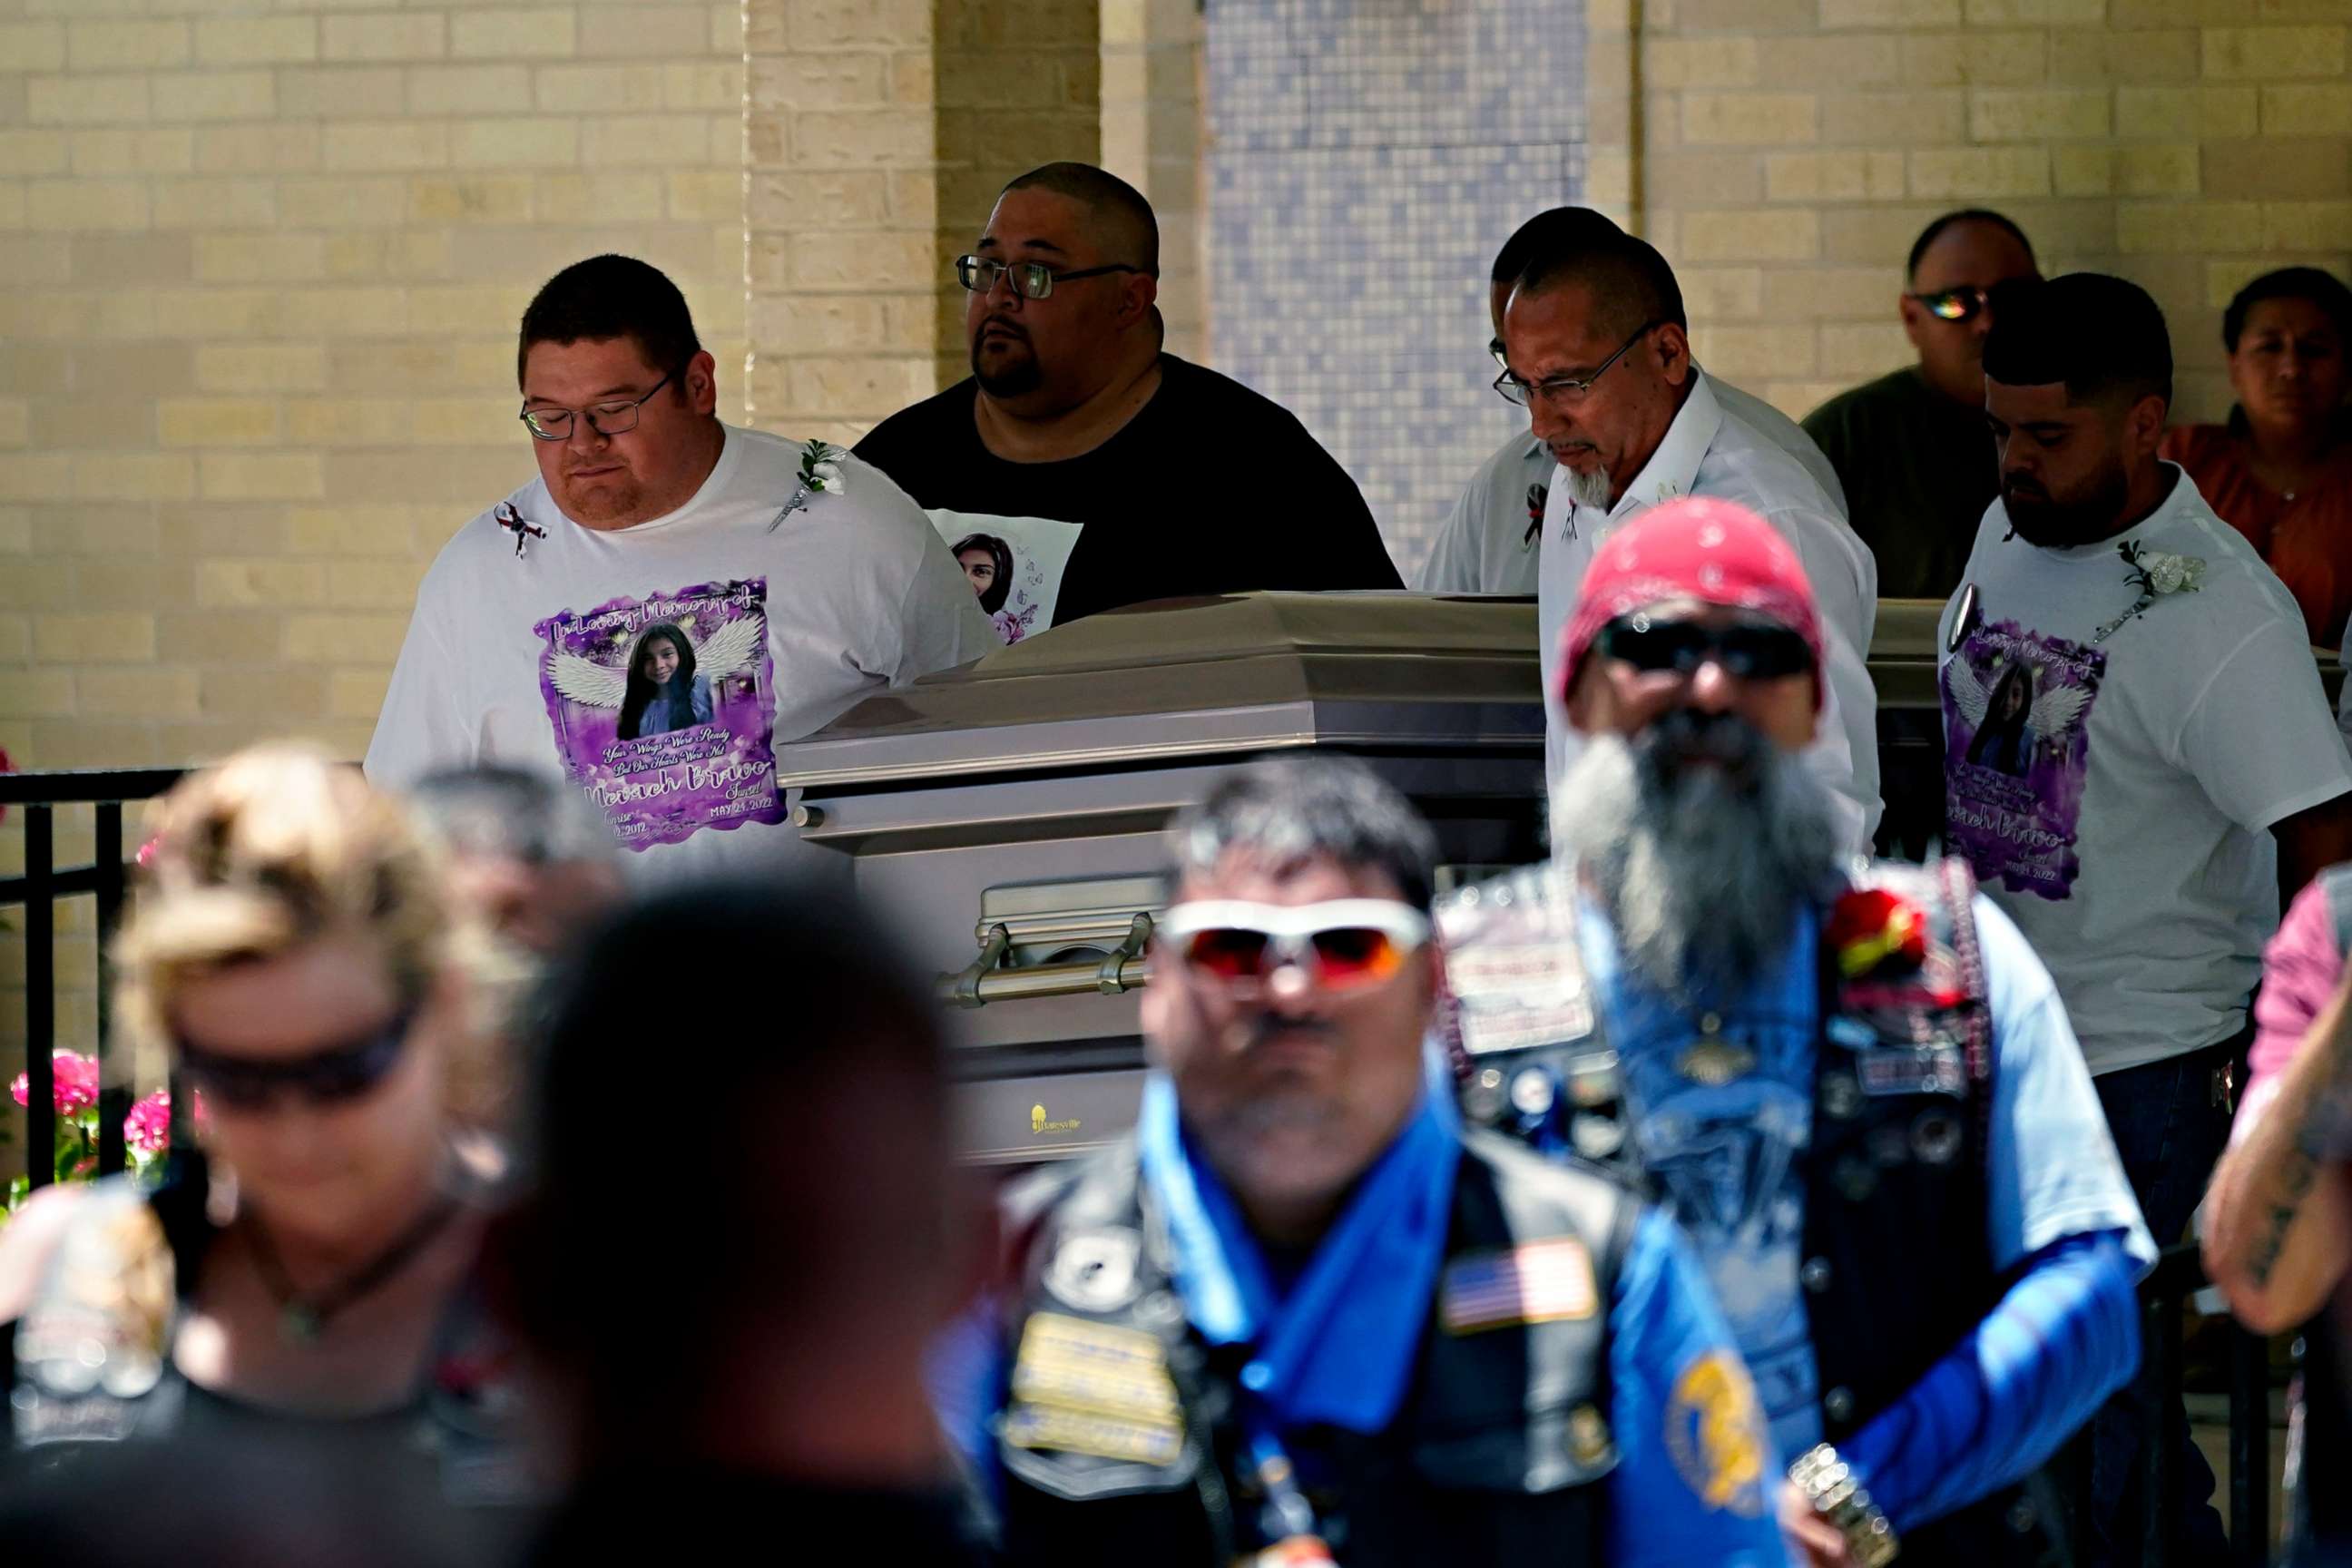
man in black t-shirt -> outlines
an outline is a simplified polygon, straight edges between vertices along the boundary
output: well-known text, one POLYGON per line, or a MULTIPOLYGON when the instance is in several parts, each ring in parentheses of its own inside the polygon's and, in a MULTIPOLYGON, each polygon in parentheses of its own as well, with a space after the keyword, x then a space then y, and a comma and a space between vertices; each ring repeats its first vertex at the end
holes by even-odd
POLYGON ((1286 410, 1231 379, 1162 352, 1163 326, 1157 306, 1158 226, 1148 202, 1129 185, 1093 165, 1057 162, 1018 177, 1002 194, 973 254, 958 258, 973 376, 888 418, 856 447, 856 454, 887 473, 926 510, 951 548, 1010 556, 1009 582, 991 584, 992 620, 1007 642, 1084 616, 1146 599, 1265 589, 1401 588, 1402 584, 1355 482, 1286 410))
POLYGON ((1983 343, 1992 325, 1994 289, 2038 275, 2032 246, 2013 221, 1990 211, 1969 209, 1943 215, 1927 226, 1911 250, 1900 312, 1919 362, 1834 397, 1801 422, 1827 455, 1844 486, 1849 521, 1876 558, 1882 596, 1945 599, 1958 587, 1983 514, 1999 489, 1998 466, 1984 414, 1983 343))

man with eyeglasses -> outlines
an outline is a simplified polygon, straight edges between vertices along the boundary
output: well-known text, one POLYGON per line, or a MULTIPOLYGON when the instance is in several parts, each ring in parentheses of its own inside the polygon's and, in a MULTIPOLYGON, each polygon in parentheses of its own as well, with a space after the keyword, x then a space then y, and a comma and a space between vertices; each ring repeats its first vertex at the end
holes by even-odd
POLYGON ((1649 510, 1601 547, 1562 639, 1559 696, 1587 743, 1559 791, 1555 858, 1456 895, 1438 911, 1451 993, 1441 1036, 1455 1057, 1465 1117, 1550 1151, 1613 1158, 1675 1217, 1696 1247, 1755 1378, 1789 1476, 1777 1500, 1793 1546, 1810 1564, 2030 1563, 2034 1513, 2017 1490, 2137 1364, 2136 1277, 2154 1258, 2058 994, 2032 951, 1958 863, 1864 866, 1845 856, 1830 792, 1798 761, 1822 718, 1824 629, 1796 549, 1748 508, 1689 498, 1649 510))
POLYGON ((838 448, 726 426, 718 418, 714 359, 699 344, 685 299, 656 268, 610 254, 573 264, 544 284, 522 317, 518 358, 521 418, 541 477, 459 529, 425 575, 364 764, 372 778, 399 788, 439 771, 493 763, 558 772, 598 807, 635 868, 660 873, 798 863, 821 875, 842 862, 801 847, 776 778, 775 745, 814 731, 868 692, 978 657, 994 644, 961 569, 919 510, 887 477, 838 448))
POLYGON ((2021 228, 2000 213, 1971 208, 1943 215, 1926 226, 1911 248, 1899 310, 1917 363, 1833 397, 1802 422, 1844 480, 1850 521, 1878 560, 1880 593, 1888 597, 1945 597, 1958 585, 1977 524, 1998 490, 1998 468, 1984 425, 1983 344, 1993 324, 1995 291, 2039 276, 2033 251, 2021 228))
POLYGON ((1547 780, 1556 794, 1582 742, 1557 703, 1559 637, 1578 608, 1580 582, 1596 549, 1643 511, 1681 496, 1734 500, 1761 515, 1801 554, 1824 609, 1828 714, 1806 761, 1841 797, 1844 840, 1857 850, 1868 845, 1880 816, 1875 691, 1864 663, 1876 613, 1876 572, 1870 555, 1823 488, 1780 445, 1725 408, 1713 383, 1692 362, 1683 298, 1672 269, 1653 246, 1623 233, 1536 259, 1515 283, 1504 313, 1505 368, 1494 384, 1502 397, 1528 409, 1532 434, 1548 447, 1555 466, 1546 502, 1538 574, 1540 649, 1547 697, 1547 780))
MULTIPOLYGON (((1423 592, 1530 595, 1538 593, 1542 523, 1554 461, 1549 447, 1529 430, 1522 430, 1480 465, 1449 514, 1413 586, 1423 592)), ((1572 254, 1591 244, 1613 244, 1623 232, 1604 215, 1587 207, 1563 206, 1539 213, 1520 226, 1498 250, 1490 272, 1490 357, 1507 369, 1502 336, 1504 309, 1517 278, 1540 258, 1572 254)), ((1842 510, 1844 500, 1836 473, 1818 447, 1786 414, 1716 376, 1708 380, 1727 415, 1744 420, 1798 461, 1842 510)))
POLYGON ((1165 353, 1156 296, 1160 235, 1150 204, 1129 184, 1089 163, 1055 163, 1027 173, 1005 186, 972 253, 957 258, 972 376, 891 416, 858 443, 856 451, 905 486, 950 542, 984 535, 1007 545, 1013 571, 991 618, 1006 642, 1100 611, 1148 599, 1265 589, 1398 588, 1402 585, 1356 483, 1286 410, 1228 378, 1165 353))
POLYGON ((1007 1199, 1005 1286, 961 1342, 940 1392, 952 1430, 997 1502, 1007 1564, 1271 1565, 1779 1564, 1784 1562, 1763 1485, 1773 1471, 1748 1377, 1674 1228, 1597 1171, 1561 1169, 1487 1133, 1464 1133, 1425 1040, 1443 969, 1428 938, 1435 837, 1406 801, 1360 763, 1311 755, 1261 762, 1234 773, 1171 826, 1175 899, 1158 926, 1143 1021, 1151 1065, 1138 1131, 1102 1155, 1039 1173, 1007 1199))

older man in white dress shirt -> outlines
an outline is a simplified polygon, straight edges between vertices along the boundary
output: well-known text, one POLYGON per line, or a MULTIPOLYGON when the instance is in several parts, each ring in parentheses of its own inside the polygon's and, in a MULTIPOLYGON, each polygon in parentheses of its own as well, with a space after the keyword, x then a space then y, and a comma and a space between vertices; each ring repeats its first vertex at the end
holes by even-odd
MULTIPOLYGON (((1529 430, 1521 429, 1478 467, 1450 512, 1413 586, 1424 592, 1534 595, 1538 590, 1541 524, 1554 462, 1549 447, 1529 430)), ((1503 311, 1517 279, 1533 264, 1571 257, 1596 244, 1606 247, 1623 237, 1623 231, 1604 215, 1589 207, 1561 206, 1538 213, 1517 227, 1496 254, 1490 274, 1491 353, 1501 361, 1503 311)), ((1795 459, 1822 485, 1843 516, 1846 512, 1842 484, 1827 456, 1794 420, 1769 404, 1710 374, 1707 378, 1726 411, 1746 421, 1795 459)))
POLYGON ((1727 409, 1717 389, 1691 362, 1684 305, 1673 272, 1653 246, 1622 234, 1612 240, 1538 261, 1517 281, 1504 313, 1505 369, 1496 390, 1529 409, 1532 432, 1556 460, 1543 518, 1538 587, 1548 722, 1547 771, 1555 793, 1579 745, 1554 698, 1559 633, 1573 614, 1585 570, 1599 544, 1644 509, 1688 494, 1738 501, 1763 517, 1796 548, 1818 599, 1825 633, 1828 690, 1821 738, 1807 754, 1808 764, 1845 800, 1855 848, 1864 848, 1880 815, 1874 692, 1863 660, 1875 623, 1876 563, 1820 482, 1755 426, 1727 409))

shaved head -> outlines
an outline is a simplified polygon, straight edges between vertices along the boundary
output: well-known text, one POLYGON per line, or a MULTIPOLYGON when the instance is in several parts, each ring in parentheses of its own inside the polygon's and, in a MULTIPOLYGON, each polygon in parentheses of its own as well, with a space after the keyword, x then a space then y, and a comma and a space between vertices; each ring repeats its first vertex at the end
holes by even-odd
POLYGON ((1069 198, 1086 208, 1090 235, 1104 259, 1127 263, 1156 274, 1159 261, 1159 234, 1156 217, 1147 199, 1130 184, 1099 167, 1076 162, 1055 162, 1033 170, 1011 181, 999 195, 1037 188, 1069 198))

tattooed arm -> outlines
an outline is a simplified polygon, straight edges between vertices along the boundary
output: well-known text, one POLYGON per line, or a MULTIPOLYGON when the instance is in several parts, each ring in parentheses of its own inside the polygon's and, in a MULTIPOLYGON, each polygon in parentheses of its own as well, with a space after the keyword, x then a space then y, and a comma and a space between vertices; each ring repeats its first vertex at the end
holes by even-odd
POLYGON ((2260 1332, 2275 1332, 2301 1323, 2315 1312, 2352 1262, 2352 1193, 2347 1193, 2342 1166, 2352 1152, 2352 968, 2315 1019, 2267 1104, 2219 1164, 2206 1201, 2203 1247, 2208 1272, 2221 1286, 2241 1322, 2260 1332))

